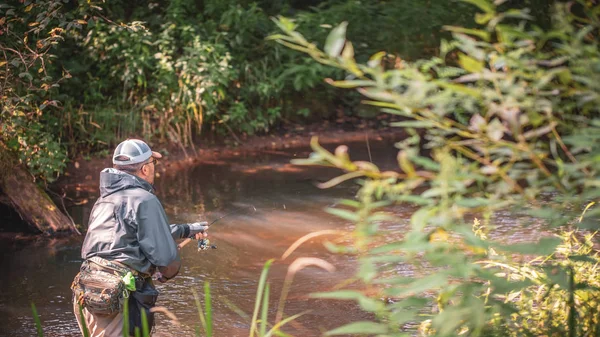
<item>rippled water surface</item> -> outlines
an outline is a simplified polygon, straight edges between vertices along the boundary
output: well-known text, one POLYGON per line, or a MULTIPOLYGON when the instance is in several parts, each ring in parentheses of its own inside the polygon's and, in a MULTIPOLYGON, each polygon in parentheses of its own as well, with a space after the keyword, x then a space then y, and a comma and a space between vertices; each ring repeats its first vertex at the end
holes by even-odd
MULTIPOLYGON (((217 250, 198 252, 194 243, 182 248, 183 267, 178 277, 167 283, 157 285, 161 295, 157 304, 166 308, 178 318, 181 324, 176 326, 162 315, 158 316, 156 336, 191 336, 199 322, 193 290, 202 295, 204 282, 209 281, 212 294, 214 330, 216 336, 248 336, 250 318, 253 308, 258 280, 264 263, 271 258, 278 258, 297 239, 310 232, 326 229, 348 230, 349 224, 324 212, 325 207, 335 204, 340 198, 351 198, 357 189, 351 182, 325 191, 316 188, 314 183, 332 178, 338 172, 332 169, 301 167, 288 164, 291 158, 305 157, 311 152, 307 149, 289 150, 280 152, 265 151, 200 163, 195 167, 174 174, 166 172, 156 180, 157 192, 173 224, 203 220, 211 221, 225 215, 210 230, 210 241, 218 246, 217 250)), ((72 310, 70 284, 82 261, 79 255, 82 239, 54 241, 3 251, 0 260, 2 271, 0 275, 0 336, 36 336, 30 304, 35 303, 42 322, 45 336, 79 336, 72 310)), ((322 332, 348 322, 369 318, 351 302, 317 300, 306 297, 310 292, 330 290, 355 273, 352 257, 329 254, 323 247, 321 238, 304 244, 291 257, 273 264, 270 274, 272 318, 289 264, 298 256, 320 257, 334 264, 337 270, 331 274, 313 267, 302 270, 295 277, 285 310, 288 315, 311 310, 291 326, 287 330, 297 336, 320 336, 322 332)), ((371 143, 371 155, 374 162, 382 167, 393 168, 396 153, 392 143, 371 143)), ((97 194, 86 195, 73 191, 73 199, 89 197, 90 203, 69 208, 77 223, 85 223, 97 194)), ((405 230, 412 209, 399 207, 393 211, 406 220, 389 226, 400 234, 405 230)), ((365 144, 350 144, 350 155, 357 160, 369 160, 365 144)), ((504 219, 506 235, 524 238, 522 234, 510 230, 512 221, 504 219)))

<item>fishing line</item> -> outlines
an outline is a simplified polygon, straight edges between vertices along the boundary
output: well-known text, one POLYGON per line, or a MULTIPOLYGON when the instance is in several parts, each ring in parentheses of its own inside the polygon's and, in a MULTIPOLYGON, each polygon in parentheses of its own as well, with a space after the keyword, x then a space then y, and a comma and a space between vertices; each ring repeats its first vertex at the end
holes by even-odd
POLYGON ((220 217, 213 221, 208 225, 209 227, 215 223, 216 222, 224 218, 225 217, 235 214, 241 213, 245 213, 251 211, 255 212, 257 210, 255 206, 251 205, 249 205, 249 208, 243 209, 243 208, 226 214, 220 217))
MULTIPOLYGON (((249 207, 241 208, 226 214, 214 220, 206 226, 209 228, 218 221, 228 216, 236 214, 241 214, 253 212, 257 211, 256 207, 250 204, 249 207)), ((208 238, 203 238, 198 241, 198 251, 210 249, 217 249, 217 245, 211 245, 208 238)), ((192 238, 187 238, 177 246, 179 250, 182 248, 192 240, 192 238)))

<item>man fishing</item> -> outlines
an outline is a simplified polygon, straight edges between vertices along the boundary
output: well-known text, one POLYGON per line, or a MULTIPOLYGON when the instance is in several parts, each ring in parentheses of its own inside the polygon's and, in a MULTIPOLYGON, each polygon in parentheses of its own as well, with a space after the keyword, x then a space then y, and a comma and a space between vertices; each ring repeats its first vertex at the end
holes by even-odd
POLYGON ((155 167, 162 155, 153 151, 143 140, 129 139, 120 143, 115 149, 112 161, 114 167, 104 169, 100 175, 100 195, 91 212, 86 236, 82 248, 81 255, 84 261, 73 283, 74 301, 74 310, 81 332, 85 327, 91 337, 102 337, 123 336, 124 317, 123 308, 128 305, 129 335, 134 335, 136 327, 142 331, 142 317, 144 314, 151 330, 154 324, 154 316, 149 310, 155 305, 158 293, 153 284, 152 274, 159 275, 159 282, 165 282, 178 274, 181 262, 175 239, 186 238, 206 238, 208 226, 206 222, 175 225, 170 225, 162 205, 154 193, 155 167))

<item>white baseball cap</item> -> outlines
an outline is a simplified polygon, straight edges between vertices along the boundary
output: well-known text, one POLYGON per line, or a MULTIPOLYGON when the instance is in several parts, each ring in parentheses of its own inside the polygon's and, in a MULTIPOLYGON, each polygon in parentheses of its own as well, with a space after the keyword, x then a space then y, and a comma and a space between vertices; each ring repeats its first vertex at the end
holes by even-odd
POLYGON ((127 139, 119 144, 116 148, 114 152, 113 159, 113 164, 118 165, 128 165, 132 164, 141 163, 152 157, 159 159, 163 156, 159 153, 151 150, 149 146, 143 141, 138 139, 127 139))

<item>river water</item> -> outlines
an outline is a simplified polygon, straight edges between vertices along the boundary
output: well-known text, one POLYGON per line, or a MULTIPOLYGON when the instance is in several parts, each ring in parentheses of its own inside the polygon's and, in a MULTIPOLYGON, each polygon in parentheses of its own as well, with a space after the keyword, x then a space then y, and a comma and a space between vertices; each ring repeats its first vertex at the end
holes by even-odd
MULTIPOLYGON (((247 336, 251 319, 259 277, 265 262, 272 258, 278 259, 294 241, 308 233, 325 229, 349 229, 350 224, 326 213, 324 209, 342 198, 351 198, 358 187, 352 183, 322 191, 314 185, 335 176, 337 170, 290 165, 292 158, 306 158, 311 150, 304 148, 281 151, 260 151, 212 160, 173 174, 163 173, 156 181, 157 194, 173 224, 205 220, 212 221, 224 215, 210 230, 210 239, 219 249, 199 252, 194 241, 182 249, 183 266, 178 277, 168 283, 156 285, 161 294, 157 305, 165 307, 179 319, 180 325, 173 324, 165 315, 158 314, 156 336, 193 336, 199 321, 193 290, 202 295, 205 282, 210 282, 215 336, 247 336)), ((0 336, 36 336, 36 331, 31 308, 33 301, 39 314, 45 336, 79 336, 72 310, 70 285, 82 261, 79 255, 82 239, 48 241, 15 249, 4 248, 0 262, 3 271, 0 276, 0 336)), ((332 255, 323 247, 321 238, 306 243, 284 261, 273 262, 269 275, 271 290, 271 316, 275 311, 288 265, 298 257, 320 257, 334 264, 337 270, 332 274, 312 266, 297 272, 285 308, 285 315, 311 310, 288 330, 298 336, 319 336, 322 332, 352 320, 366 317, 353 303, 308 299, 309 292, 328 290, 354 274, 351 257, 332 255)), ((86 223, 97 193, 71 191, 69 197, 79 201, 87 197, 91 202, 78 206, 69 206, 69 210, 77 223, 86 223)), ((390 142, 372 143, 371 153, 374 163, 390 167, 395 160, 395 149, 390 142)), ((369 160, 366 143, 350 144, 351 156, 357 160, 369 160)))
MULTIPOLYGON (((210 240, 219 249, 198 252, 195 244, 189 244, 182 249, 183 268, 174 280, 156 286, 161 293, 158 305, 166 308, 178 318, 180 324, 175 324, 160 313, 157 318, 156 336, 192 336, 200 324, 193 291, 203 294, 204 282, 209 282, 212 296, 214 336, 247 336, 260 274, 266 260, 279 257, 296 240, 306 234, 323 229, 352 230, 349 223, 326 213, 324 209, 344 198, 352 198, 358 186, 350 182, 328 190, 320 190, 314 184, 335 176, 339 172, 334 169, 296 166, 289 163, 292 158, 307 158, 310 149, 288 149, 284 151, 269 151, 241 154, 200 163, 196 166, 176 173, 165 173, 156 180, 157 194, 173 224, 216 219, 224 215, 210 230, 210 240)), ((82 261, 79 255, 82 239, 48 241, 16 249, 2 249, 0 283, 0 336, 36 336, 36 331, 30 303, 37 307, 45 336, 79 336, 72 310, 70 285, 82 261)), ((276 260, 268 273, 271 290, 269 319, 272 321, 288 266, 296 257, 318 257, 330 262, 337 268, 333 274, 311 266, 296 273, 285 309, 285 315, 311 310, 286 330, 296 336, 320 336, 323 332, 348 322, 370 318, 351 301, 332 301, 311 299, 307 296, 310 292, 331 290, 355 273, 353 257, 331 254, 325 249, 321 238, 307 242, 284 261, 276 260)), ((364 143, 349 144, 351 157, 355 160, 371 160, 382 168, 394 169, 396 152, 392 142, 371 142, 371 152, 364 143)), ((90 198, 89 204, 68 207, 77 223, 85 223, 97 194, 72 190, 70 197, 74 199, 90 198)), ((407 221, 391 225, 400 233, 405 232, 412 209, 399 207, 393 211, 407 221)), ((522 238, 528 236, 512 230, 511 221, 504 221, 507 235, 522 238)), ((526 233, 537 233, 531 227, 526 233)))

